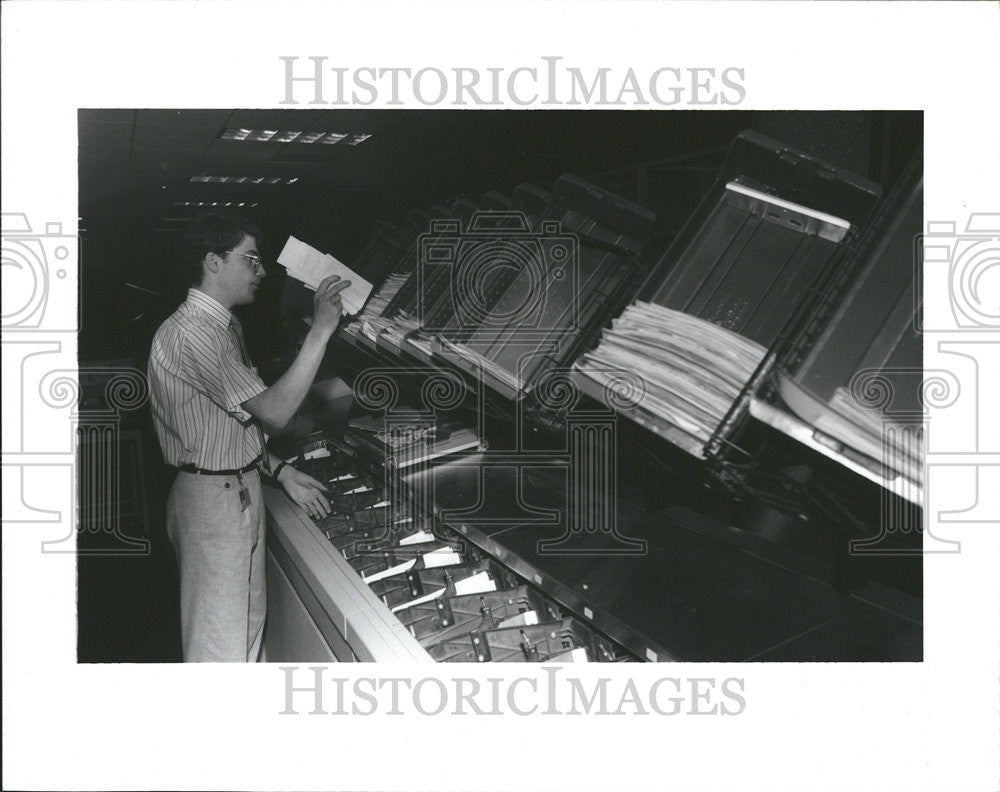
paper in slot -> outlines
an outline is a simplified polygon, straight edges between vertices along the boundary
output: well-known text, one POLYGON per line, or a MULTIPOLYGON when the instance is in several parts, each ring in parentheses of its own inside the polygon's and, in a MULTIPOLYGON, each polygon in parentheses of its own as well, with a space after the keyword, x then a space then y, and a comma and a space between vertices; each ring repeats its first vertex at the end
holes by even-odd
MULTIPOLYGON (((497 590, 495 581, 491 579, 487 571, 482 571, 467 578, 457 581, 454 586, 456 596, 488 592, 497 590)), ((448 588, 442 588, 433 592, 414 599, 391 608, 391 613, 396 613, 414 606, 437 599, 445 594, 448 588)))
POLYGON ((410 560, 396 565, 376 573, 370 576, 365 576, 362 578, 365 583, 369 585, 380 580, 398 575, 407 571, 416 565, 416 559, 410 559, 410 560))
POLYGON ((530 626, 538 624, 538 613, 534 610, 530 610, 505 619, 496 626, 499 628, 505 628, 521 626, 530 626))
POLYGON ((414 606, 428 602, 443 596, 446 590, 445 587, 430 593, 419 597, 391 608, 391 613, 396 613, 414 606))
POLYGON ((372 491, 373 487, 362 485, 351 490, 343 494, 346 495, 357 494, 372 491))
POLYGON ((413 534, 399 540, 399 546, 408 546, 426 543, 434 541, 434 537, 431 533, 421 530, 413 534))
POLYGON ((459 554, 447 547, 442 547, 428 553, 424 553, 421 557, 424 567, 428 569, 444 566, 452 566, 460 564, 462 560, 459 554))
POLYGON ((493 581, 488 572, 484 570, 476 574, 455 583, 455 590, 457 596, 488 592, 497 590, 495 581, 493 581))

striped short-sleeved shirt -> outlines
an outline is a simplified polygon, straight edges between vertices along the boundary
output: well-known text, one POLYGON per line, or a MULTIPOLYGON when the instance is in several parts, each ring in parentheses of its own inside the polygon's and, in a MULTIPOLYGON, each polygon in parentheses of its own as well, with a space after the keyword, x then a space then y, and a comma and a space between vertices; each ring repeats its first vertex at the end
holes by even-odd
POLYGON ((153 339, 148 368, 148 375, 153 419, 165 461, 171 465, 191 464, 207 470, 238 469, 248 464, 262 452, 261 435, 250 414, 243 409, 243 403, 267 389, 255 370, 245 364, 231 323, 238 322, 230 311, 205 293, 193 288, 188 291, 187 299, 158 329, 153 339))

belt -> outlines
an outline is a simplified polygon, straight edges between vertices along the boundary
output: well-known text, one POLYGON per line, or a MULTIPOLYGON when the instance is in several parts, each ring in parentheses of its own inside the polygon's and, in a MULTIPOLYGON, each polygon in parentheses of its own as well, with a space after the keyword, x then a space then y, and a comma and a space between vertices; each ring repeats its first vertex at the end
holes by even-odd
POLYGON ((202 475, 213 475, 228 476, 241 475, 256 469, 263 459, 263 454, 261 454, 245 466, 239 469, 211 470, 201 469, 190 463, 182 465, 175 466, 178 471, 202 475))

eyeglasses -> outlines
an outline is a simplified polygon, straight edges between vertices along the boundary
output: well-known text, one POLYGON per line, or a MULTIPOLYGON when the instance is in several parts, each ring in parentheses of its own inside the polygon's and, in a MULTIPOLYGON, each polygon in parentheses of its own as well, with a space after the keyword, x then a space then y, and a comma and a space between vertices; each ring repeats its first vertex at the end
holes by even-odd
MULTIPOLYGON (((260 256, 256 254, 238 253, 236 255, 242 256, 250 265, 253 270, 259 269, 263 270, 262 260, 260 256)), ((231 250, 226 252, 228 253, 235 252, 231 250)))

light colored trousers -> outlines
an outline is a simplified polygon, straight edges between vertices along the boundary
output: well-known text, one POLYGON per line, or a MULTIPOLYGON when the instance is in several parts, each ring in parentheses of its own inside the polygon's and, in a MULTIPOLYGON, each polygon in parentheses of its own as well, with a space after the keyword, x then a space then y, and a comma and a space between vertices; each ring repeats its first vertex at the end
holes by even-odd
POLYGON ((259 657, 266 611, 265 556, 266 519, 259 473, 243 474, 243 481, 249 492, 251 505, 242 511, 237 476, 211 476, 179 472, 167 499, 167 533, 177 553, 180 572, 181 625, 184 662, 255 662, 259 657))

